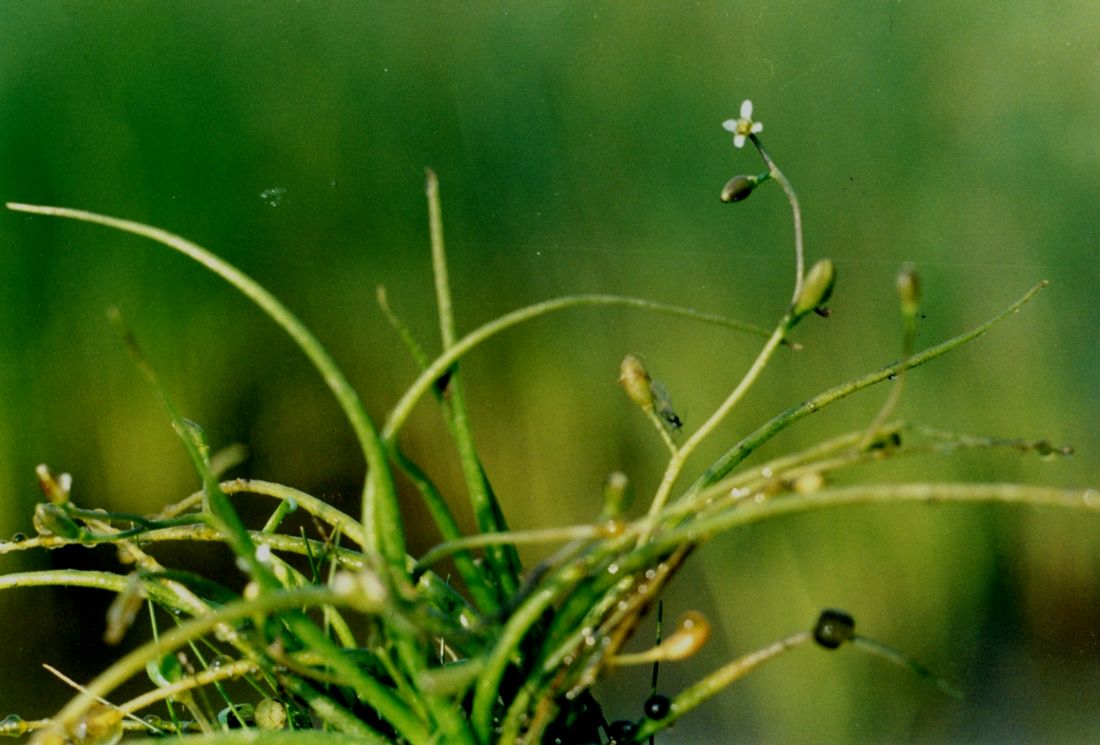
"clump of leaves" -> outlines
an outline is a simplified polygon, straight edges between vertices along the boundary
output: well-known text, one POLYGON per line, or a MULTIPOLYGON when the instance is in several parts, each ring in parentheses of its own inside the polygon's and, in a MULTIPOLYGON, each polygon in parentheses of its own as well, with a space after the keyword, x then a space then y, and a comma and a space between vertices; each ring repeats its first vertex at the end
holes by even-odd
POLYGON ((571 295, 520 308, 461 336, 454 321, 436 176, 428 171, 427 194, 441 352, 431 357, 378 291, 379 305, 422 370, 378 426, 322 344, 286 307, 249 277, 202 247, 155 227, 73 209, 11 203, 9 209, 94 223, 150 238, 191 258, 231 283, 288 333, 321 374, 351 425, 368 465, 357 517, 299 490, 266 481, 220 478, 241 456, 236 450, 212 453, 201 426, 183 417, 116 311, 110 315, 133 358, 161 402, 201 482, 201 490, 151 516, 88 509, 72 502, 70 477, 40 466, 37 476, 46 498, 34 511, 35 536, 0 543, 0 553, 71 545, 116 547, 125 567, 117 572, 57 570, 0 576, 0 588, 39 585, 95 587, 117 594, 104 625, 107 642, 120 640, 145 606, 155 635, 87 683, 70 682, 79 692, 52 718, 34 722, 12 716, 0 723, 0 734, 34 733, 35 743, 115 743, 127 731, 228 743, 251 739, 259 729, 270 742, 637 743, 646 741, 765 661, 810 642, 829 650, 849 644, 893 660, 953 695, 953 688, 914 661, 856 631, 854 619, 842 609, 824 609, 813 626, 733 660, 676 693, 657 690, 657 664, 691 657, 709 637, 708 619, 690 609, 643 652, 623 652, 642 615, 660 609, 659 594, 697 547, 717 534, 790 513, 869 502, 932 501, 1023 502, 1097 511, 1100 493, 1015 484, 901 483, 830 487, 832 473, 855 465, 915 454, 1006 447, 1050 455, 1069 453, 1046 442, 964 436, 891 419, 908 371, 978 337, 1025 304, 1046 284, 1042 282, 995 316, 957 336, 922 350, 913 349, 920 294, 916 270, 905 266, 897 279, 904 348, 900 360, 834 387, 779 413, 733 443, 689 485, 679 483, 683 467, 753 387, 780 348, 796 349, 791 333, 806 320, 827 315, 837 271, 827 258, 805 270, 800 206, 794 189, 760 142, 761 127, 746 100, 739 118, 724 123, 738 148, 751 141, 764 162, 762 173, 733 177, 720 194, 722 202, 741 202, 770 180, 778 183, 790 202, 795 236, 795 282, 789 306, 771 330, 686 308, 615 295, 571 295), (758 356, 709 417, 687 433, 666 389, 652 378, 642 357, 625 350, 619 380, 628 398, 648 418, 669 452, 664 474, 642 517, 627 519, 633 489, 623 473, 608 476, 602 510, 591 523, 511 532, 473 442, 458 362, 501 330, 568 307, 627 306, 722 326, 763 339, 758 356), (456 449, 478 532, 461 535, 447 496, 400 446, 399 435, 415 405, 434 396, 456 449), (750 468, 739 467, 757 448, 810 413, 881 382, 893 387, 871 424, 750 468), (218 541, 230 546, 248 583, 239 594, 211 577, 161 564, 154 549, 165 541, 218 541), (606 721, 591 687, 625 665, 653 665, 653 690, 633 721, 606 721), (443 540, 421 557, 408 555, 395 481, 406 477, 417 487, 443 540), (238 515, 233 498, 244 493, 269 497, 274 504, 265 525, 249 527, 238 515), (123 703, 110 698, 121 683, 144 673, 152 684, 147 692, 123 703), (533 543, 559 545, 547 560, 524 567, 515 546, 533 543), (282 529, 287 514, 307 512, 321 528, 317 537, 282 529), (447 557, 458 574, 447 581, 433 569, 447 557))

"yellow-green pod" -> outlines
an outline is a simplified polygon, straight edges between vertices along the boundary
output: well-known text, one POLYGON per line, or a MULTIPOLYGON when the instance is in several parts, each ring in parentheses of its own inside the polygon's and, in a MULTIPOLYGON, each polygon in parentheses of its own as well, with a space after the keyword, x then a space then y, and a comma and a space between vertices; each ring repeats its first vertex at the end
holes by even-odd
POLYGON ((802 289, 792 309, 792 315, 797 319, 816 309, 823 307, 830 297, 834 288, 836 276, 835 268, 831 259, 823 259, 816 262, 806 276, 802 289))
POLYGON ((654 402, 654 397, 652 389, 652 381, 640 356, 633 354, 628 354, 623 359, 620 366, 620 375, 618 381, 630 399, 645 410, 652 410, 654 402))

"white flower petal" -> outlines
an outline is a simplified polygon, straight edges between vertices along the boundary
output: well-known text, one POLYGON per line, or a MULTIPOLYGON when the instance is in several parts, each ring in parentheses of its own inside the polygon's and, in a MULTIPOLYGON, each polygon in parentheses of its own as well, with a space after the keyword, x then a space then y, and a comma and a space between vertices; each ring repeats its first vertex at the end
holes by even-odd
POLYGON ((746 139, 746 135, 738 133, 734 137, 734 146, 739 149, 743 147, 746 139))
POLYGON ((763 124, 759 122, 755 122, 751 129, 751 133, 755 134, 761 132, 763 129, 763 124))
POLYGON ((722 122, 722 127, 726 130, 732 132, 736 131, 738 124, 738 120, 734 119, 729 119, 722 122))
POLYGON ((751 100, 746 99, 742 103, 740 111, 740 115, 742 119, 751 119, 753 110, 753 105, 751 100))

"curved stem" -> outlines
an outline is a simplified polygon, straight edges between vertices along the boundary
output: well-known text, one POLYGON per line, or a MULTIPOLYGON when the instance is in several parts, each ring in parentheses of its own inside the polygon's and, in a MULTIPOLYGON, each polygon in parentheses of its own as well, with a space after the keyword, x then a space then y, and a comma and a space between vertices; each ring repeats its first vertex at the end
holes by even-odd
POLYGON ((369 529, 367 550, 382 552, 394 566, 400 568, 404 561, 404 537, 397 506, 395 489, 382 444, 376 430, 359 397, 343 373, 318 340, 293 313, 258 283, 235 267, 202 247, 167 231, 140 223, 76 209, 15 203, 7 203, 8 208, 15 211, 59 217, 97 224, 151 239, 185 255, 206 267, 227 281, 258 306, 288 334, 314 365, 337 400, 353 429, 368 464, 369 473, 363 499, 363 522, 369 529))
POLYGON ((799 201, 792 185, 767 152, 758 138, 754 133, 749 136, 768 168, 770 176, 779 182, 787 196, 791 206, 795 236, 796 264, 796 276, 794 290, 791 301, 792 305, 796 303, 801 293, 804 276, 804 252, 802 218, 799 201))
POLYGON ((752 452, 776 434, 800 419, 858 391, 887 379, 892 376, 930 361, 984 334, 998 323, 1017 311, 1050 283, 1044 280, 1033 287, 1019 299, 987 321, 957 336, 912 355, 908 359, 887 365, 878 370, 853 379, 822 392, 812 398, 782 412, 745 437, 713 463, 688 489, 688 495, 714 483, 729 473, 752 452))
MULTIPOLYGON (((50 727, 38 733, 32 743, 47 743, 67 731, 70 726, 86 713, 99 697, 104 697, 135 674, 141 672, 149 660, 159 657, 226 624, 256 615, 319 605, 342 605, 354 601, 350 598, 327 589, 309 588, 263 595, 255 600, 235 602, 207 615, 190 620, 132 651, 107 669, 80 691, 51 721, 50 727)), ((428 739, 424 727, 389 690, 379 683, 374 683, 367 699, 393 725, 413 742, 423 743, 428 739)), ((303 632, 305 624, 296 624, 298 633, 303 632)))
MULTIPOLYGON (((790 316, 786 316, 777 327, 740 382, 708 420, 677 450, 670 459, 661 482, 648 511, 648 517, 653 518, 663 509, 669 497, 672 488, 686 461, 698 446, 724 419, 757 380, 790 326, 790 316)), ((649 534, 643 534, 642 541, 647 538, 649 534)))
POLYGON ((646 719, 634 736, 634 742, 639 742, 666 728, 678 719, 747 674, 760 665, 792 649, 805 644, 813 638, 810 632, 800 632, 784 638, 758 650, 748 653, 736 659, 685 689, 674 698, 668 715, 664 719, 656 720, 646 719))
POLYGON ((579 306, 629 306, 688 318, 729 328, 746 333, 768 337, 771 333, 758 327, 690 309, 631 297, 597 294, 588 294, 556 298, 515 310, 483 325, 458 340, 429 365, 406 391, 391 411, 382 430, 384 440, 392 440, 404 424, 414 407, 444 373, 459 359, 489 338, 511 327, 550 313, 579 306))
POLYGON ((659 553, 663 545, 665 550, 740 526, 785 515, 843 506, 909 502, 930 503, 956 502, 961 503, 978 503, 991 502, 1071 509, 1100 513, 1100 489, 1070 489, 1032 486, 1012 483, 985 483, 971 484, 927 482, 923 483, 874 484, 858 486, 827 488, 808 494, 792 493, 783 497, 762 502, 741 502, 712 517, 687 522, 654 538, 653 552, 659 553))

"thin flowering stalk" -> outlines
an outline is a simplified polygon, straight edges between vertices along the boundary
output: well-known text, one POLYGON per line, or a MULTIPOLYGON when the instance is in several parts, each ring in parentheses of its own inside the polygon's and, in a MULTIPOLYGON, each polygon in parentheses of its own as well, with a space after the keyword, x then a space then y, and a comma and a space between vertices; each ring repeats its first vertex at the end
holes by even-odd
POLYGON ((797 302, 802 290, 805 269, 803 231, 800 204, 792 185, 767 152, 756 134, 752 133, 748 138, 753 142, 768 168, 770 176, 780 183, 788 198, 792 211, 795 239, 796 261, 796 275, 795 286, 792 298, 792 304, 797 302))
MULTIPOLYGON (((647 517, 653 519, 659 514, 668 501, 671 491, 687 460, 699 445, 725 418, 753 384, 758 380, 760 375, 792 325, 792 317, 788 314, 779 324, 743 378, 726 399, 704 424, 678 449, 670 459, 657 492, 650 506, 647 517)), ((645 542, 649 535, 648 530, 642 537, 641 542, 645 542)))
MULTIPOLYGON (((768 175, 779 182, 787 195, 792 207, 796 249, 796 278, 794 291, 792 297, 792 304, 798 300, 802 287, 804 272, 804 255, 801 213, 798 199, 790 183, 766 151, 757 135, 763 131, 763 123, 753 120, 753 103, 747 99, 742 104, 740 110, 740 118, 725 120, 722 125, 724 129, 734 133, 733 143, 736 148, 741 149, 746 140, 750 140, 757 149, 768 168, 768 175)), ((738 201, 739 198, 728 198, 724 194, 723 201, 738 201)), ((749 177, 753 182, 752 187, 759 181, 759 177, 749 177)))

